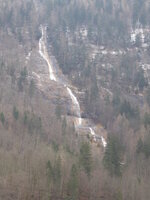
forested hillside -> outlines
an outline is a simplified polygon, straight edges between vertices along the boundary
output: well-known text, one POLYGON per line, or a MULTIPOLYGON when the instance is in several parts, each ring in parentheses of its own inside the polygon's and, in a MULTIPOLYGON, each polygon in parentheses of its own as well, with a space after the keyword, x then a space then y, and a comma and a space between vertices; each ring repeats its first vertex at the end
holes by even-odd
POLYGON ((149 189, 150 179, 150 86, 150 4, 148 0, 54 0, 0 0, 0 199, 5 200, 51 200, 61 199, 68 200, 97 200, 101 199, 110 200, 150 200, 150 193, 149 189))

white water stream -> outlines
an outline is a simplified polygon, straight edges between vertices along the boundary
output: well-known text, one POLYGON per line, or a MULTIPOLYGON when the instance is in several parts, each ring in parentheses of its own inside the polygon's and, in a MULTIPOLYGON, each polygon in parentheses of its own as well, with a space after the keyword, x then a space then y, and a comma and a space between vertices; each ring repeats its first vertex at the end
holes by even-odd
POLYGON ((81 112, 79 103, 76 97, 73 93, 71 89, 68 87, 67 86, 67 90, 71 98, 73 103, 76 107, 77 114, 78 120, 78 125, 81 126, 82 124, 81 112))
POLYGON ((42 36, 39 41, 39 52, 40 54, 47 63, 49 68, 49 72, 50 80, 57 81, 56 78, 55 74, 52 67, 48 54, 45 44, 44 31, 43 27, 41 27, 42 35, 42 36))
MULTIPOLYGON (((39 53, 41 56, 46 62, 49 68, 49 76, 50 80, 57 82, 59 82, 59 80, 56 76, 56 74, 55 70, 54 70, 48 54, 47 49, 45 44, 46 42, 46 28, 44 29, 41 25, 41 31, 42 35, 39 41, 39 53)), ((65 84, 61 83, 62 84, 63 84, 65 88, 66 88, 70 97, 72 101, 73 106, 75 107, 76 113, 78 119, 76 125, 75 123, 76 127, 78 127, 82 126, 82 124, 81 111, 79 102, 77 98, 74 94, 72 90, 65 84)), ((88 127, 90 132, 94 139, 95 141, 96 139, 96 133, 94 131, 91 127, 88 127)), ((104 138, 101 135, 101 140, 104 147, 106 147, 107 144, 104 138)))

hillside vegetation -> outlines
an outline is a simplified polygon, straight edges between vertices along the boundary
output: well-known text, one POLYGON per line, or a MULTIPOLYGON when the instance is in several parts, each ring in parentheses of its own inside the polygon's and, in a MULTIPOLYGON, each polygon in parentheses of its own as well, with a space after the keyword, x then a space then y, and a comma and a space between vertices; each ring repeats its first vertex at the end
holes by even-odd
POLYGON ((0 199, 7 200, 55 200, 59 199, 70 200, 94 200, 98 199, 113 200, 146 200, 150 199, 149 187, 150 183, 150 106, 150 58, 150 3, 145 0, 64 0, 0 0, 0 199), (39 40, 41 36, 40 26, 46 27, 47 35, 46 42, 49 55, 56 67, 57 76, 61 75, 64 80, 68 80, 80 103, 81 109, 81 115, 83 119, 88 119, 98 133, 107 132, 107 145, 105 149, 100 142, 95 142, 86 130, 77 130, 74 124, 74 113, 71 102, 63 86, 49 79, 49 73, 48 66, 39 53, 39 40))

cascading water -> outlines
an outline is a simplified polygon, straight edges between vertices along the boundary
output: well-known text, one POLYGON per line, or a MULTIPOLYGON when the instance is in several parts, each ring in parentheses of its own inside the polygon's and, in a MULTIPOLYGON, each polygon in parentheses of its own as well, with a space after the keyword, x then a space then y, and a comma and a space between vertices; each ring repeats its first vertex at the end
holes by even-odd
POLYGON ((107 143, 104 137, 102 135, 101 137, 102 143, 105 148, 107 145, 107 143))
POLYGON ((79 103, 76 97, 73 93, 69 87, 67 87, 67 90, 71 98, 74 105, 76 105, 76 108, 78 120, 78 125, 81 126, 82 124, 81 112, 79 103))
MULTIPOLYGON (((47 63, 49 67, 49 72, 50 80, 54 81, 59 82, 59 81, 56 77, 54 70, 50 62, 50 61, 46 47, 45 42, 44 34, 44 30, 42 26, 41 27, 41 31, 42 35, 39 41, 39 52, 41 56, 47 63)), ((67 86, 64 83, 64 85, 66 88, 68 92, 68 93, 70 96, 74 106, 75 106, 76 110, 76 114, 78 118, 78 121, 76 125, 81 126, 82 122, 81 116, 81 112, 79 103, 76 97, 73 93, 71 89, 67 86)), ((46 33, 46 30, 45 31, 46 33)))
POLYGON ((44 36, 44 30, 42 26, 41 28, 42 36, 39 41, 39 52, 41 56, 42 58, 43 56, 43 58, 47 63, 49 68, 49 72, 50 80, 57 81, 55 74, 55 72, 54 72, 51 64, 49 58, 48 53, 46 49, 45 43, 44 39, 45 41, 44 36))
MULTIPOLYGON (((44 30, 42 26, 41 27, 41 31, 42 35, 39 41, 39 53, 41 56, 46 62, 49 68, 49 76, 50 80, 57 82, 59 82, 59 80, 56 76, 55 74, 55 70, 54 70, 50 60, 49 57, 45 43, 46 41, 46 34, 44 38, 44 30)), ((61 81, 61 85, 62 83, 66 89, 67 89, 68 93, 69 94, 72 101, 74 107, 75 107, 77 118, 78 116, 78 120, 76 124, 76 127, 83 125, 82 124, 81 112, 80 105, 77 99, 77 98, 69 87, 65 84, 64 85, 61 81)), ((96 139, 96 134, 92 128, 90 127, 89 126, 89 130, 94 139, 95 141, 96 139)), ((107 144, 104 138, 102 137, 101 136, 101 140, 104 147, 106 147, 107 144)), ((45 35, 46 33, 46 27, 45 29, 45 35)))

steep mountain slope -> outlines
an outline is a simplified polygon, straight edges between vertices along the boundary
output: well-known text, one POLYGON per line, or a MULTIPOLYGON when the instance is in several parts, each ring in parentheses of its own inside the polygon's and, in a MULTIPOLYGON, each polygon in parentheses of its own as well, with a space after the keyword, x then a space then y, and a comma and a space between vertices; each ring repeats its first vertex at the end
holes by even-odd
POLYGON ((19 199, 23 200, 38 199, 46 200, 51 199, 104 199, 108 200, 127 199, 146 200, 150 198, 149 185, 150 181, 149 174, 150 138, 149 134, 150 120, 150 91, 149 86, 150 70, 150 32, 149 15, 150 5, 148 1, 138 0, 131 1, 119 0, 65 0, 26 0, 0 1, 0 199, 19 199))

